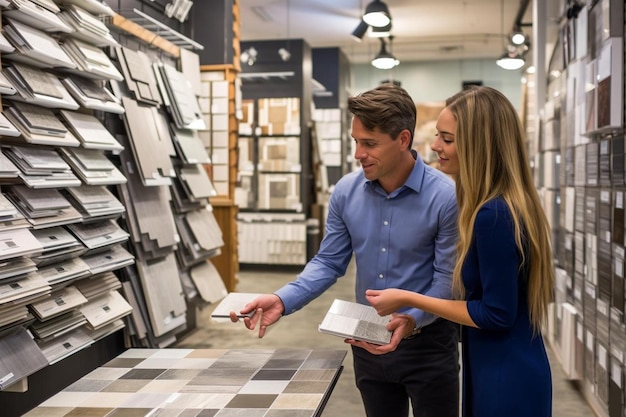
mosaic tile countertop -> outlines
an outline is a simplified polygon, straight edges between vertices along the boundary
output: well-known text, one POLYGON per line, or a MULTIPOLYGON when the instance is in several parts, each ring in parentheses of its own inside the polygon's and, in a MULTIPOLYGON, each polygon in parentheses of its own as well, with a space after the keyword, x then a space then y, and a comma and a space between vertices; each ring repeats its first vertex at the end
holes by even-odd
POLYGON ((307 417, 320 416, 326 403, 343 368, 342 364, 347 352, 342 350, 254 349, 130 349, 88 374, 27 413, 27 417, 214 417, 307 417))

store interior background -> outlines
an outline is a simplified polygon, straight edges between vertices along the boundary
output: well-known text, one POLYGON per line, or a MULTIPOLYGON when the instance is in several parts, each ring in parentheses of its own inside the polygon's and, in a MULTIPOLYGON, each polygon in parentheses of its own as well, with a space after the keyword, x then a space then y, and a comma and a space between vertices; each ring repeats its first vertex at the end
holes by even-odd
MULTIPOLYGON (((618 139, 623 143, 623 99, 620 125, 584 136, 580 129, 580 87, 574 95, 569 81, 584 85, 585 70, 596 64, 600 47, 581 57, 562 57, 564 36, 576 37, 562 29, 581 20, 566 17, 574 2, 569 0, 386 0, 393 20, 393 54, 401 63, 388 71, 374 68, 369 62, 380 50, 380 40, 365 36, 357 43, 350 36, 369 0, 225 0, 194 3, 188 16, 181 21, 162 14, 170 0, 103 0, 119 16, 134 16, 133 8, 149 14, 192 42, 182 41, 180 48, 194 50, 194 41, 204 46, 198 53, 203 88, 204 116, 209 123, 219 120, 227 129, 199 133, 213 160, 205 166, 218 192, 207 200, 224 239, 218 255, 208 257, 224 290, 239 291, 239 277, 258 271, 269 273, 275 269, 295 273, 314 252, 321 236, 328 188, 307 191, 326 167, 331 181, 357 166, 351 158, 348 115, 345 110, 345 97, 374 87, 383 81, 399 81, 420 106, 435 108, 466 84, 478 82, 501 90, 519 110, 528 131, 530 156, 552 225, 559 270, 557 297, 548 336, 568 379, 579 385, 582 394, 599 416, 624 417, 626 400, 624 356, 626 349, 623 276, 615 277, 624 253, 624 241, 605 242, 607 224, 614 228, 619 221, 605 215, 626 185, 616 174, 606 183, 607 149, 621 157, 618 139), (341 129, 341 169, 332 169, 311 158, 316 141, 310 122, 316 115, 309 102, 321 103, 318 109, 338 112, 341 129), (298 130, 292 134, 259 134, 255 129, 261 104, 285 98, 298 98, 294 123, 298 130), (291 171, 262 172, 258 165, 263 140, 279 142, 292 136, 301 139, 291 171), (275 176, 297 192, 299 209, 255 209, 262 175, 265 179, 275 176), (496 66, 516 22, 531 39, 524 68, 508 71, 496 66), (250 261, 242 251, 250 239, 249 226, 267 226, 261 234, 265 240, 250 246, 260 253, 277 244, 277 260, 250 261), (338 82, 328 100, 318 100, 311 77, 324 65, 338 82), (261 52, 252 66, 239 56, 253 46, 261 52), (295 246, 300 249, 285 266, 280 256, 295 246), (227 99, 228 111, 215 112, 212 100, 217 98, 223 107, 227 99), (279 47, 291 51, 291 59, 282 60, 278 53, 279 47), (621 284, 621 305, 611 288, 621 284), (330 53, 331 60, 315 61, 320 53, 330 53), (269 241, 286 230, 282 243, 269 241), (215 86, 229 94, 213 97, 215 86), (591 163, 600 154, 605 163, 591 163), (568 72, 550 73, 551 66, 568 72), (568 209, 559 202, 567 197, 568 209), (607 244, 614 252, 606 257, 607 244), (536 65, 534 74, 526 71, 536 65), (252 166, 248 173, 241 166, 252 166), (545 119, 536 118, 540 110, 545 119)), ((5 392, 0 390, 0 402, 14 415, 32 407, 131 346, 168 347, 192 335, 206 317, 207 302, 190 283, 188 269, 180 267, 187 311, 176 317, 187 323, 151 338, 138 339, 132 318, 125 319, 126 329, 117 329, 92 345, 38 371, 5 392)), ((128 34, 116 23, 105 20, 122 46, 147 52, 151 59, 177 65, 176 45, 160 41, 147 46, 139 31, 128 34)), ((583 10, 612 28, 607 38, 624 40, 624 6, 622 0, 589 1, 583 10), (621 32, 612 25, 616 15, 620 18, 621 32)), ((623 48, 619 72, 611 75, 622 84, 614 93, 623 97, 623 48)), ((159 41, 169 37, 169 33, 137 19, 155 32, 159 41)), ((135 267, 127 265, 119 276, 128 283, 135 267)), ((123 129, 117 116, 108 119, 107 128, 123 129)), ((293 117, 281 112, 278 119, 293 117)), ((610 212, 624 216, 623 210, 610 212)))

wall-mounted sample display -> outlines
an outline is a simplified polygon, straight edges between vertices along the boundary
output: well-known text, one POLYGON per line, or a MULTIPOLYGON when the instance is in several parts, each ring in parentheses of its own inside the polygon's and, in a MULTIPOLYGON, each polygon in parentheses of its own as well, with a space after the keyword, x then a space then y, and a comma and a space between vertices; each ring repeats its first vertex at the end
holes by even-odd
POLYGON ((168 107, 177 127, 181 129, 189 129, 200 130, 206 128, 199 106, 197 98, 194 93, 191 85, 182 72, 171 66, 163 63, 156 63, 153 65, 157 80, 165 106, 168 107))
POLYGON ((12 84, 18 94, 7 97, 14 100, 18 100, 45 107, 75 110, 79 108, 79 104, 74 100, 57 76, 34 67, 14 62, 3 68, 3 73, 12 84))
POLYGON ((85 41, 93 45, 100 47, 114 46, 118 44, 116 40, 112 37, 110 32, 106 25, 95 16, 76 5, 66 5, 58 15, 61 20, 71 29, 69 36, 85 41))
POLYGON ((46 149, 42 147, 34 147, 15 146, 3 149, 4 153, 20 170, 19 176, 24 182, 28 186, 32 188, 47 188, 72 187, 81 185, 80 181, 72 172, 69 166, 54 149, 46 149))
POLYGON ((75 70, 67 69, 69 71, 84 77, 95 79, 110 79, 119 81, 123 80, 123 76, 111 61, 106 53, 101 49, 93 45, 77 39, 66 39, 61 46, 63 50, 72 59, 75 64, 75 70))
POLYGON ((3 389, 49 364, 49 362, 23 327, 16 327, 0 338, 0 351, 3 353, 0 356, 0 374, 4 376, 0 381, 0 389, 3 389))
POLYGON ((60 9, 53 1, 43 1, 39 3, 27 0, 10 0, 10 7, 2 11, 3 15, 26 24, 43 31, 52 33, 56 32, 67 33, 73 32, 74 29, 66 24, 59 16, 60 9))
POLYGON ((152 66, 152 62, 149 56, 144 52, 120 46, 115 49, 117 60, 124 76, 125 83, 129 91, 133 94, 133 98, 138 101, 157 106, 162 104, 161 95, 158 89, 157 82, 152 66))
POLYGON ((86 109, 97 110, 118 114, 124 113, 124 108, 120 105, 120 100, 113 95, 102 83, 102 81, 87 79, 77 75, 68 75, 61 79, 62 82, 70 93, 79 104, 86 109))
POLYGON ((4 114, 7 118, 20 132, 21 136, 12 138, 11 141, 39 145, 64 146, 75 147, 79 145, 79 141, 61 122, 52 109, 38 106, 24 102, 17 102, 7 108, 4 114))
POLYGON ((125 148, 112 136, 112 135, 104 126, 100 120, 91 114, 65 111, 61 111, 60 114, 68 127, 80 141, 82 147, 86 149, 95 149, 111 151, 117 153, 125 148))
POLYGON ((76 68, 76 63, 68 56, 64 50, 54 38, 45 32, 6 17, 3 30, 6 37, 15 49, 15 51, 4 55, 7 59, 25 63, 41 68, 61 68, 67 70, 76 68))

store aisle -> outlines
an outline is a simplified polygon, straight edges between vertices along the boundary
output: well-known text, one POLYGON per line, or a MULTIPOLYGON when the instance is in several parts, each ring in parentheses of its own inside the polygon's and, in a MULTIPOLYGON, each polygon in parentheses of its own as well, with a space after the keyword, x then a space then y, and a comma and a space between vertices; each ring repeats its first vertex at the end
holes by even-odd
MULTIPOLYGON (((210 318, 211 306, 198 313, 198 328, 178 343, 175 347, 202 348, 287 348, 344 349, 348 351, 344 364, 344 370, 327 404, 323 415, 329 417, 354 417, 364 415, 359 393, 355 386, 350 346, 344 343, 343 339, 319 333, 317 327, 334 298, 353 300, 354 268, 352 263, 345 277, 340 279, 331 289, 297 313, 283 318, 271 328, 263 339, 258 339, 255 333, 247 331, 242 324, 234 324, 229 321, 217 323, 210 318)), ((553 353, 549 352, 552 363, 554 398, 554 417, 590 417, 594 414, 581 395, 571 383, 566 380, 560 365, 555 359, 553 353)), ((239 275, 238 291, 256 293, 271 292, 294 278, 297 270, 290 272, 275 272, 242 270, 239 275)))

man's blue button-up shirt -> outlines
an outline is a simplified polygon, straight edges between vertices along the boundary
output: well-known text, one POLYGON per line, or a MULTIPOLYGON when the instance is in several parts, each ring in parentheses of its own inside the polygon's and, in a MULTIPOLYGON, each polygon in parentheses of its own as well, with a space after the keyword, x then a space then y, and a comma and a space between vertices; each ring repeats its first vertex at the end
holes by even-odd
MULTIPOLYGON (((361 170, 348 174, 338 181, 330 197, 324 237, 317 254, 305 267, 295 280, 275 292, 283 301, 286 315, 293 313, 317 297, 343 276, 354 252, 356 264, 356 279, 355 296, 358 303, 367 304, 365 293, 366 289, 401 288, 441 298, 450 298, 452 275, 455 262, 455 247, 457 239, 457 208, 454 182, 440 171, 427 165, 417 156, 414 168, 403 186, 387 194, 377 182, 367 180, 361 170)), ((410 314, 415 318, 417 328, 431 323, 436 317, 416 309, 405 309, 401 311, 410 314)))

